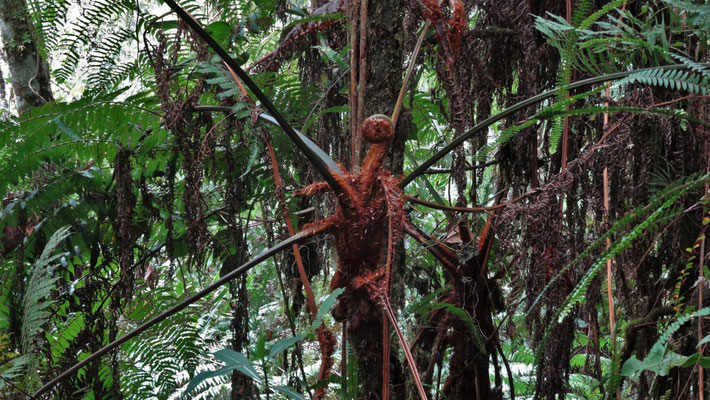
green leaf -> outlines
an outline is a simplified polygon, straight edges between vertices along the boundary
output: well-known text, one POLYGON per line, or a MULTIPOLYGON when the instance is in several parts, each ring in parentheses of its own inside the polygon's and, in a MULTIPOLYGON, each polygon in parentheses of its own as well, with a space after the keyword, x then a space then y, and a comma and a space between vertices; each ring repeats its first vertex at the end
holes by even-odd
POLYGON ((254 352, 253 353, 254 358, 258 359, 262 359, 265 357, 266 353, 265 346, 266 342, 266 338, 265 334, 261 333, 258 338, 257 341, 254 352))
POLYGON ((190 380, 187 386, 183 395, 187 394, 207 379, 219 376, 224 375, 234 370, 232 369, 222 368, 217 370, 211 371, 204 371, 199 373, 190 380))
POLYGON ((620 375, 625 376, 630 376, 637 372, 641 369, 643 363, 634 356, 631 356, 623 365, 620 372, 620 375))
POLYGON ((319 328, 322 325, 325 315, 329 312, 338 296, 339 296, 346 290, 343 288, 337 288, 322 302, 314 319, 312 323, 312 327, 314 330, 319 328))
POLYGON ((214 357, 219 360, 225 362, 227 367, 232 367, 257 381, 260 381, 260 377, 257 371, 249 359, 246 358, 242 353, 229 349, 223 349, 214 353, 214 357))
POLYGON ((305 400, 305 398, 299 393, 293 389, 289 387, 283 386, 273 386, 272 388, 281 394, 289 398, 299 400, 305 400))
POLYGON ((256 161, 257 156, 261 153, 262 148, 261 141, 254 140, 251 146, 251 150, 249 158, 247 164, 245 172, 240 175, 240 179, 241 178, 248 174, 252 169, 256 161))
POLYGON ((687 361, 680 367, 688 368, 689 367, 694 367, 696 364, 701 366, 704 368, 710 368, 710 357, 704 357, 699 354, 699 352, 687 357, 687 361))
POLYGON ((74 140, 81 140, 80 136, 64 123, 60 118, 61 117, 56 117, 53 121, 58 128, 64 133, 74 140))
POLYGON ((304 338, 303 334, 293 337, 289 337, 279 340, 271 349, 269 353, 268 357, 272 359, 276 357, 282 352, 304 338))
POLYGON ((211 36, 219 43, 224 46, 227 45, 232 32, 232 25, 229 24, 223 21, 216 21, 207 25, 206 29, 211 36))

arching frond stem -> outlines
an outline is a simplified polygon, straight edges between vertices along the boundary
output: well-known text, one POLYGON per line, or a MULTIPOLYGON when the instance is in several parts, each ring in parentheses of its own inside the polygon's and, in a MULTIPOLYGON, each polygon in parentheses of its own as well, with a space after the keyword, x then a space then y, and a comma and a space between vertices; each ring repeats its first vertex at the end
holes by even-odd
POLYGON ((314 167, 324 178, 335 192, 343 192, 335 176, 342 173, 338 165, 323 152, 315 150, 316 145, 312 142, 304 140, 305 136, 297 133, 293 127, 289 124, 267 96, 261 90, 245 71, 235 61, 205 30, 196 20, 173 0, 164 0, 167 5, 202 39, 207 43, 229 68, 235 72, 239 78, 253 93, 276 122, 293 142, 304 154, 314 167))
MULTIPOLYGON (((496 114, 489 117, 454 139, 446 146, 421 164, 401 181, 400 186, 405 187, 415 179, 426 171, 438 161, 474 135, 490 126, 494 123, 532 105, 536 104, 553 97, 556 96, 560 89, 556 88, 541 93, 520 102, 496 114)), ((687 65, 679 64, 618 72, 594 77, 575 82, 566 87, 568 91, 583 87, 621 79, 633 74, 637 74, 644 71, 663 70, 675 70, 688 69, 687 65)))
POLYGON ((308 231, 302 231, 280 242, 222 277, 218 280, 191 296, 146 322, 137 327, 120 338, 112 342, 95 352, 85 359, 69 368, 41 387, 30 398, 37 399, 43 394, 47 392, 58 383, 64 379, 74 374, 80 369, 147 330, 162 321, 177 313, 199 300, 231 280, 243 274, 266 259, 314 234, 314 232, 308 231))

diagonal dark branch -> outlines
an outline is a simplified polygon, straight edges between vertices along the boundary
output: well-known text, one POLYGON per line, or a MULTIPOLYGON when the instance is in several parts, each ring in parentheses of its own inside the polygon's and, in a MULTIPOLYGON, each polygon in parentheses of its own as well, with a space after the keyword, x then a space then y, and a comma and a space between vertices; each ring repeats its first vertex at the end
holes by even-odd
POLYGON ((37 390, 30 398, 37 399, 61 381, 75 373, 81 368, 133 338, 160 322, 184 309, 218 288, 229 281, 245 273, 250 269, 275 254, 291 246, 312 235, 311 231, 302 231, 282 241, 222 277, 217 281, 146 322, 95 352, 88 357, 60 374, 37 390))
POLYGON ((404 224, 404 231, 428 250, 452 275, 456 279, 461 278, 461 273, 458 268, 459 262, 457 254, 440 242, 425 233, 411 222, 407 217, 404 224))
MULTIPOLYGON (((474 135, 475 134, 487 128, 496 122, 532 105, 536 104, 553 97, 559 92, 560 88, 556 88, 541 93, 520 102, 496 114, 489 117, 454 139, 454 140, 434 155, 425 161, 403 179, 400 184, 402 188, 406 186, 426 171, 438 161, 474 135)), ((630 75, 646 71, 662 69, 663 70, 685 69, 689 68, 683 64, 674 64, 665 66, 625 71, 604 75, 594 77, 575 82, 567 86, 565 90, 572 90, 588 86, 616 80, 624 78, 630 75)))
POLYGON ((293 142, 304 154, 314 167, 324 178, 336 193, 344 193, 342 188, 336 177, 342 173, 336 163, 320 149, 316 150, 317 146, 301 134, 297 133, 293 127, 288 123, 271 101, 260 89, 250 77, 236 62, 201 26, 197 21, 173 0, 163 0, 201 39, 203 39, 225 63, 236 73, 239 78, 253 93, 282 129, 293 142))

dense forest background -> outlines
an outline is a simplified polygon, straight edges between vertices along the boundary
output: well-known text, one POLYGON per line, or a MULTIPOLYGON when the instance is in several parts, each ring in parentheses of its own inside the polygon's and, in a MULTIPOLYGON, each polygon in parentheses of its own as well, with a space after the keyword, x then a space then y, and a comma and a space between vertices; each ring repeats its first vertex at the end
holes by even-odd
POLYGON ((705 1, 677 0, 441 0, 0 0, 0 368, 0 399, 304 399, 705 399, 710 356, 703 356, 710 330, 706 233, 710 220, 710 95, 710 5, 705 1))

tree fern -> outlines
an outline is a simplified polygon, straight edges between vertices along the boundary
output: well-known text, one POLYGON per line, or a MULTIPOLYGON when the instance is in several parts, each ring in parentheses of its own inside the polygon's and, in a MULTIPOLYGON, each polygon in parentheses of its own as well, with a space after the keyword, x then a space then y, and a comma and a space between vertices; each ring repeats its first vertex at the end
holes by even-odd
POLYGON ((148 152, 165 140, 165 131, 160 129, 159 118, 148 109, 152 106, 143 99, 137 100, 130 99, 120 102, 113 101, 119 93, 113 93, 108 95, 67 104, 51 103, 23 115, 21 119, 0 128, 0 152, 3 156, 0 166, 0 174, 4 178, 0 184, 0 196, 4 196, 5 192, 9 187, 22 182, 49 161, 57 165, 72 165, 75 170, 87 169, 87 165, 77 165, 70 160, 91 160, 94 165, 102 166, 105 161, 112 161, 118 145, 137 146, 140 138, 148 129, 152 132, 141 145, 141 151, 148 152))
MULTIPOLYGON (((202 355, 225 344, 221 341, 212 338, 227 338, 227 332, 223 332, 215 320, 214 315, 219 308, 219 303, 214 301, 213 297, 221 297, 217 294, 202 302, 191 306, 194 312, 182 314, 162 323, 160 329, 155 329, 155 334, 143 340, 129 342, 122 348, 125 353, 122 363, 125 374, 121 376, 121 386, 127 388, 127 399, 144 399, 147 392, 159 398, 167 398, 183 388, 202 362, 202 355), (205 313, 205 306, 212 307, 205 313)), ((174 303, 174 288, 168 286, 151 291, 147 301, 139 301, 136 308, 131 313, 133 317, 147 316, 148 312, 158 313, 156 305, 174 303)))
POLYGON ((639 361, 634 355, 626 361, 621 369, 621 375, 629 376, 637 372, 646 370, 654 372, 655 375, 664 376, 668 375, 670 368, 679 366, 690 367, 694 367, 702 358, 702 363, 706 368, 709 360, 697 353, 691 356, 683 356, 675 352, 667 353, 668 342, 673 335, 685 324, 693 319, 710 315, 710 306, 696 311, 680 315, 669 325, 666 328, 653 345, 643 361, 639 361))
POLYGON ((23 300, 22 337, 22 349, 24 353, 30 352, 34 347, 34 340, 51 314, 49 309, 56 302, 50 298, 51 291, 55 289, 55 283, 59 278, 53 274, 54 264, 63 254, 53 254, 54 250, 71 234, 68 226, 56 231, 49 239, 40 257, 34 265, 32 275, 27 286, 27 291, 23 300))
POLYGON ((22 374, 26 383, 31 384, 38 379, 37 373, 40 360, 36 353, 39 347, 37 342, 45 324, 49 321, 51 314, 50 310, 56 302, 52 298, 51 293, 55 288, 58 277, 53 274, 54 263, 62 254, 52 254, 62 241, 71 234, 68 226, 57 230, 49 239, 40 257, 34 264, 31 277, 27 284, 26 292, 21 305, 22 324, 20 328, 22 356, 10 361, 11 365, 7 368, 1 368, 2 376, 10 378, 22 374))
POLYGON ((554 313, 551 321, 546 328, 542 340, 538 347, 536 359, 539 360, 546 345, 549 334, 554 326, 564 320, 572 310, 574 306, 586 300, 587 289, 595 277, 608 260, 616 256, 631 247, 634 241, 646 232, 656 228, 660 219, 677 200, 690 191, 705 183, 710 175, 706 175, 697 179, 692 179, 686 182, 680 187, 665 191, 660 195, 656 196, 646 208, 654 210, 642 221, 621 238, 613 242, 611 248, 598 257, 589 269, 579 281, 575 287, 562 304, 554 313))

